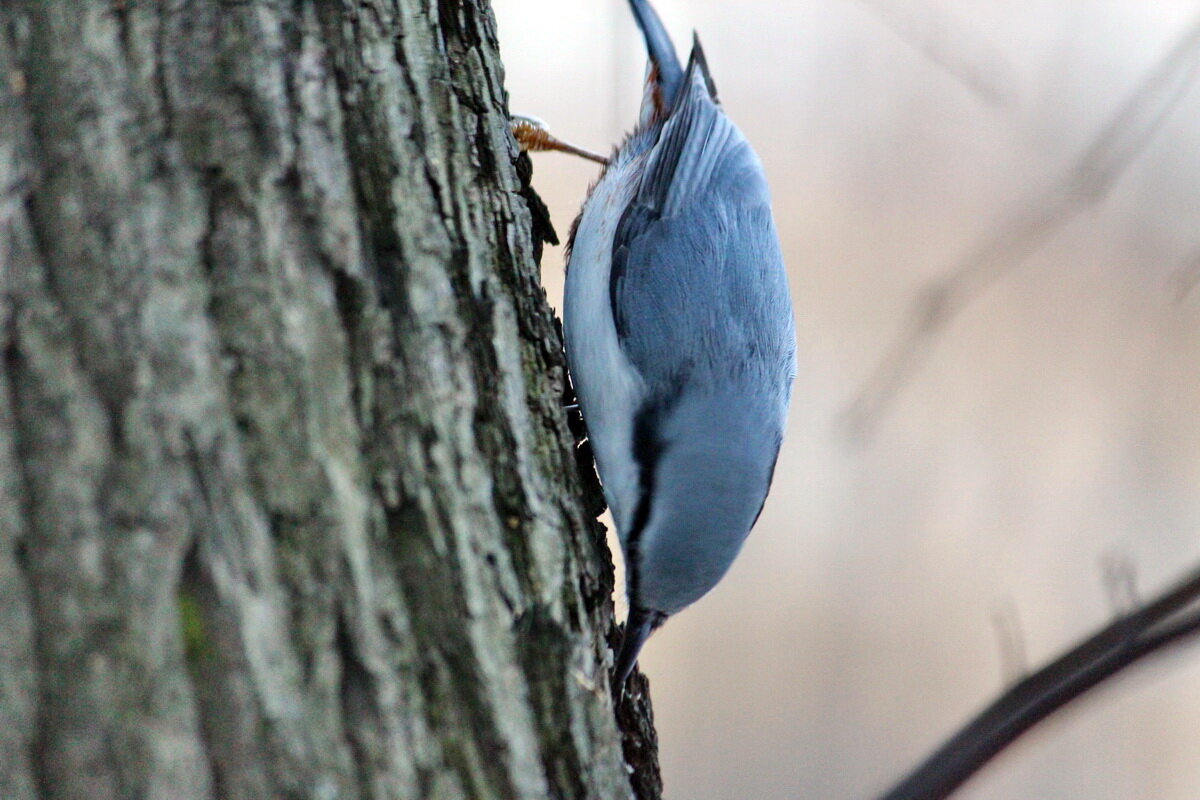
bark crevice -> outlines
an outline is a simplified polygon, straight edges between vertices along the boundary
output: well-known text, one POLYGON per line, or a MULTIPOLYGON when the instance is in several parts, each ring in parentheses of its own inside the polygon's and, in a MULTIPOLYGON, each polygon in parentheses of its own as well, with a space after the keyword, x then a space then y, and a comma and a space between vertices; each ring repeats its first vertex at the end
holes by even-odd
MULTIPOLYGON (((601 530, 579 498, 600 496, 589 463, 575 450, 562 407, 566 381, 559 331, 539 285, 536 256, 548 225, 532 230, 536 204, 509 134, 494 23, 481 1, 169 3, 113 3, 109 0, 24 0, 0 6, 0 27, 12 48, 0 53, 0 72, 18 69, 28 84, 0 83, 0 286, 6 318, 0 416, 0 461, 12 460, 22 478, 0 478, 0 497, 15 496, 24 530, 0 544, 0 587, 8 562, 29 587, 29 675, 10 740, 39 759, 0 778, 3 797, 358 798, 618 798, 632 794, 606 682, 613 574, 601 530)), ((0 607, 6 642, 23 635, 13 601, 0 607)))

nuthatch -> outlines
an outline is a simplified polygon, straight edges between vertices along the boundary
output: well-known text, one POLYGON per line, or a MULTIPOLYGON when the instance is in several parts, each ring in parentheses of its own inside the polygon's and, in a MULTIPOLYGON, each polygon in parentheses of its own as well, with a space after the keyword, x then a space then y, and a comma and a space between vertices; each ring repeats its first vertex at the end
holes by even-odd
POLYGON ((711 590, 729 569, 764 505, 779 450, 795 371, 795 335, 789 292, 762 165, 741 132, 722 111, 698 38, 694 41, 687 69, 682 68, 669 35, 647 0, 629 0, 650 55, 639 125, 615 152, 585 202, 571 236, 565 289, 564 328, 567 360, 607 500, 613 514, 626 563, 629 613, 615 671, 615 686, 622 687, 651 631, 711 590))

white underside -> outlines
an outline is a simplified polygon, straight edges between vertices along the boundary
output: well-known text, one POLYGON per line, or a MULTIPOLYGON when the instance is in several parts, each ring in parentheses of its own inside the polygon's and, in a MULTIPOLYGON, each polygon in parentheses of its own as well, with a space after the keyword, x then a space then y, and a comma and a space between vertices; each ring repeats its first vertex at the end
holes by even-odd
POLYGON ((625 541, 639 492, 639 475, 632 448, 632 421, 644 395, 644 383, 620 347, 612 315, 610 296, 610 274, 615 228, 636 187, 636 177, 640 171, 641 155, 612 165, 588 198, 574 241, 566 277, 563 318, 567 358, 606 497, 613 514, 621 541, 625 541))

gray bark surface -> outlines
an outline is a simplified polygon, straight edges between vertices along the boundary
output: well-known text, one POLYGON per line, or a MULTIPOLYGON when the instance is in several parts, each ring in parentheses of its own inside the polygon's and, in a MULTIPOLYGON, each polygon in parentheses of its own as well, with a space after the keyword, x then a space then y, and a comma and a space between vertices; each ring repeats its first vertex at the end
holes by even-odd
POLYGON ((528 210, 515 169, 493 19, 484 0, 226 0, 5 0, 0 3, 0 790, 1 798, 586 798, 657 797, 660 791, 644 681, 614 717, 606 667, 612 624, 612 564, 594 515, 600 498, 586 453, 577 453, 562 411, 565 375, 558 330, 539 283, 528 210))

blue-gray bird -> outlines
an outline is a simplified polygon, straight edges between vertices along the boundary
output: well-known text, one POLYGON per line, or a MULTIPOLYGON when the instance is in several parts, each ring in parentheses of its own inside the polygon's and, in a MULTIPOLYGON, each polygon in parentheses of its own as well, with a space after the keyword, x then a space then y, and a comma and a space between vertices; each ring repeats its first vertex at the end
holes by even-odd
POLYGON ((660 19, 646 0, 629 0, 650 55, 639 125, 612 156, 585 202, 571 237, 565 292, 564 325, 567 359, 607 501, 612 511, 625 558, 630 611, 615 669, 615 686, 622 687, 651 631, 710 591, 730 568, 764 504, 781 443, 795 369, 795 334, 789 292, 762 165, 742 133, 722 110, 698 39, 685 70, 660 19))

